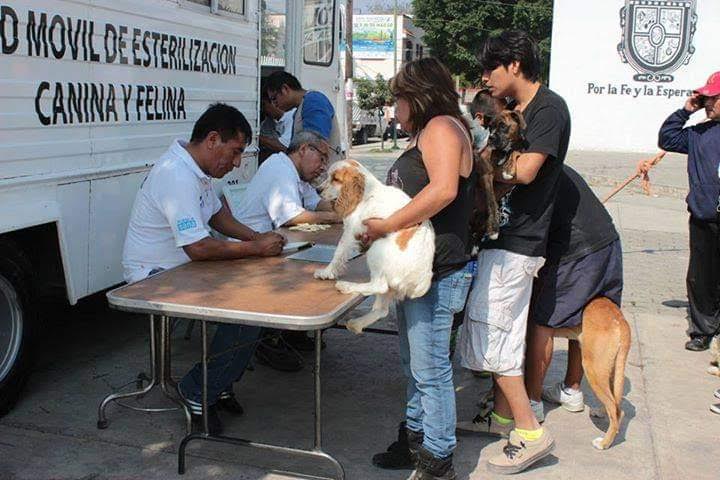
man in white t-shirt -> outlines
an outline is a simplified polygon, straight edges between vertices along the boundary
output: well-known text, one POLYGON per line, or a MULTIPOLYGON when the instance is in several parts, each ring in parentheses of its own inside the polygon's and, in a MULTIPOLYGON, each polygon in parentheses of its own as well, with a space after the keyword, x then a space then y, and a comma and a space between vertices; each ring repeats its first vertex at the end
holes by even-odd
MULTIPOLYGON (((132 210, 123 253, 124 276, 127 282, 136 282, 150 275, 191 261, 233 259, 251 256, 274 256, 281 252, 286 239, 275 233, 259 233, 238 222, 216 196, 212 187, 212 178, 221 178, 241 163, 243 151, 252 137, 251 127, 243 115, 234 107, 223 104, 214 104, 207 109, 196 122, 189 142, 176 140, 155 164, 141 186, 132 210), (211 228, 229 237, 241 240, 241 242, 219 240, 209 236, 211 228)), ((242 411, 232 395, 232 383, 241 377, 254 350, 254 346, 260 332, 259 328, 223 324, 218 326, 211 347, 211 360, 208 366, 208 398, 210 405, 214 407, 222 396, 221 404, 237 412, 242 411), (234 348, 238 344, 245 348, 234 348)), ((197 364, 181 381, 179 389, 196 422, 201 418, 201 368, 197 364)), ((211 409, 211 430, 218 433, 221 428, 215 407, 211 409)))
POLYGON ((311 131, 304 131, 295 135, 286 153, 277 153, 269 157, 260 167, 250 182, 243 196, 243 202, 234 214, 238 221, 259 232, 268 232, 277 228, 305 223, 339 223, 339 217, 332 210, 331 202, 322 200, 315 189, 310 185, 311 181, 324 172, 327 164, 328 145, 320 135, 311 131))

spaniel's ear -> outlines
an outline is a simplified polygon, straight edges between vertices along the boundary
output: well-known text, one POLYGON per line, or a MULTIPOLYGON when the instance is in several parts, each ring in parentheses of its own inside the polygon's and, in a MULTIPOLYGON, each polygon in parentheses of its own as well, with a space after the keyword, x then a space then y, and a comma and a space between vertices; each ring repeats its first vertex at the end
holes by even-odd
POLYGON ((333 180, 339 182, 341 185, 340 193, 334 205, 334 209, 342 218, 346 217, 352 213, 363 198, 365 187, 365 177, 360 171, 352 167, 344 167, 333 173, 333 180))

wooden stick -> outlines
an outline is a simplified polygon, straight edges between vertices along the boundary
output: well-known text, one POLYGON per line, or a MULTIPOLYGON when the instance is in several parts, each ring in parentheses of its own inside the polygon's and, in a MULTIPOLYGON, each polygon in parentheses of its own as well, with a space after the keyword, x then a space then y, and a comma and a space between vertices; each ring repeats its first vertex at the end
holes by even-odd
MULTIPOLYGON (((605 203, 618 193, 633 181, 643 175, 639 173, 636 173, 626 179, 621 185, 617 187, 608 195, 602 200, 602 203, 605 203)), ((665 151, 661 151, 651 160, 650 164, 650 168, 654 167, 658 163, 662 160, 666 153, 665 151)))

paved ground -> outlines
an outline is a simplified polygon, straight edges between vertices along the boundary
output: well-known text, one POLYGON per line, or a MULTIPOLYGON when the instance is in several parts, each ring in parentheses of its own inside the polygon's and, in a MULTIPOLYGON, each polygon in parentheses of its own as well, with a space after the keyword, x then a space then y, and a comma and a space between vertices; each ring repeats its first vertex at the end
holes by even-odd
MULTIPOLYGON (((622 235, 625 267, 624 311, 633 328, 633 343, 626 373, 625 422, 614 448, 604 452, 594 450, 590 443, 607 425, 584 414, 571 414, 558 408, 549 412, 546 424, 558 440, 555 455, 539 466, 517 477, 531 479, 718 479, 720 470, 717 452, 720 417, 709 412, 713 389, 720 387, 718 379, 705 374, 710 355, 684 351, 685 309, 668 306, 685 301, 684 275, 688 256, 685 207, 682 198, 686 185, 683 159, 666 158, 653 176, 658 197, 644 197, 631 189, 620 194, 607 205, 622 235)), ((146 321, 141 317, 107 310, 102 296, 96 296, 73 308, 54 305, 46 307, 47 333, 37 370, 17 408, 0 420, 0 479, 156 479, 181 478, 176 473, 176 447, 184 431, 178 412, 148 415, 110 407, 110 429, 101 432, 95 428, 97 404, 103 396, 132 379, 135 374, 146 367, 146 321)), ((348 479, 405 479, 406 472, 375 471, 368 458, 391 442, 402 413, 403 381, 398 365, 398 350, 394 337, 374 335, 354 336, 344 331, 330 330, 323 359, 324 381, 325 446, 345 465, 348 479)), ((237 391, 247 412, 242 418, 225 418, 228 432, 258 440, 308 447, 312 439, 312 373, 309 366, 295 374, 279 373, 259 365, 246 375, 237 391)), ((281 472, 298 468, 313 475, 329 475, 330 470, 240 448, 200 443, 190 447, 186 478, 239 479, 311 478, 281 472)), ((600 197, 631 172, 639 156, 571 153, 568 161, 591 180, 600 197)), ((485 460, 500 449, 500 442, 462 436, 455 456, 459 479, 499 478, 486 471, 485 460)), ((459 417, 471 417, 477 397, 488 385, 457 368, 456 379, 459 417)), ((183 340, 181 331, 176 335, 173 370, 179 377, 198 356, 197 333, 190 342, 183 340)), ((393 157, 388 153, 372 153, 380 144, 357 148, 353 155, 383 177, 393 157)), ((547 383, 559 380, 566 356, 566 342, 558 340, 553 367, 547 383)), ((585 387, 586 404, 597 405, 594 395, 585 387)))

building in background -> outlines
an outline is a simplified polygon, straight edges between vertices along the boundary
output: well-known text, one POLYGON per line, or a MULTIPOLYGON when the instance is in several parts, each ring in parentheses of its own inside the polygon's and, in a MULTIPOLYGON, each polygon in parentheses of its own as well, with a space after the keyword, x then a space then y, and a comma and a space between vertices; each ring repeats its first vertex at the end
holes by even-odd
MULTIPOLYGON (((579 2, 575 0, 554 0, 554 11, 550 79, 550 87, 565 98, 572 116, 571 148, 577 150, 636 152, 652 152, 657 150, 658 131, 665 118, 675 110, 681 108, 693 89, 703 85, 711 73, 718 70, 720 50, 717 34, 720 30, 720 3, 716 0, 605 0, 601 2, 579 2)), ((703 121, 704 114, 693 115, 693 121, 703 121)))
POLYGON ((411 15, 403 14, 397 15, 397 42, 393 42, 394 24, 392 15, 357 15, 353 16, 353 40, 352 44, 354 77, 359 78, 376 78, 379 73, 386 79, 393 77, 395 72, 403 63, 427 56, 429 52, 423 42, 423 30, 415 26, 411 15), (397 50, 396 58, 393 49, 394 44, 397 50))

